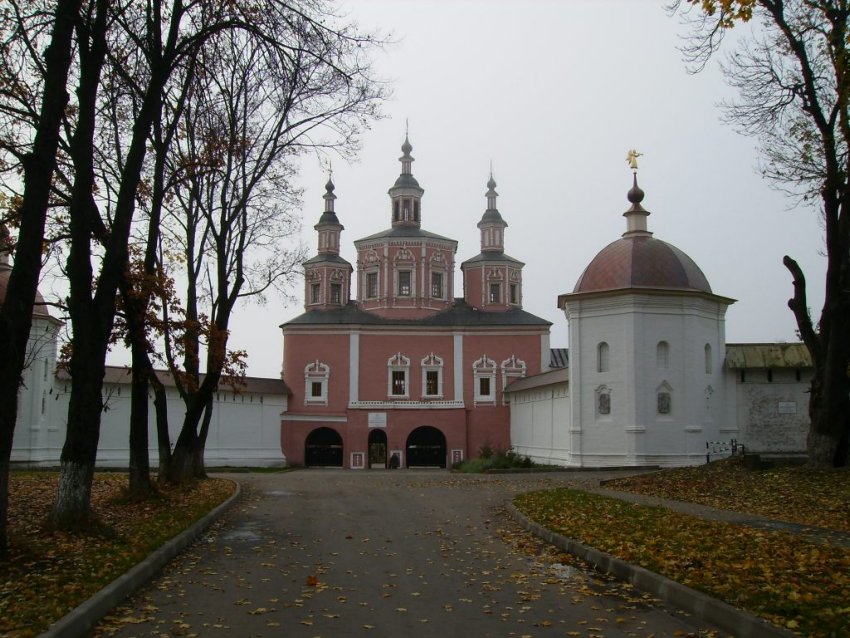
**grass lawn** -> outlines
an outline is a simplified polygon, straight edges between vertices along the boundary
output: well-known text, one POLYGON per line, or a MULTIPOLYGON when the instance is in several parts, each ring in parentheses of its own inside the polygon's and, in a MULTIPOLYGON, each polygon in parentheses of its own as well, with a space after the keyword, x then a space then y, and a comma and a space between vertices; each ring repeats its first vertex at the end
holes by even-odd
POLYGON ((10 555, 0 560, 0 635, 17 638, 36 636, 69 611, 225 500, 234 492, 235 486, 229 481, 214 479, 200 482, 190 489, 163 487, 157 498, 143 502, 131 502, 124 497, 127 475, 118 473, 100 473, 95 475, 92 505, 98 520, 97 530, 72 534, 50 531, 45 524, 56 492, 59 474, 47 472, 11 472, 9 527, 11 542, 10 555))
MULTIPOLYGON (((533 520, 561 534, 709 594, 807 636, 842 637, 850 634, 850 548, 825 544, 788 534, 699 519, 660 508, 642 506, 583 492, 560 489, 521 495, 515 501, 516 506, 533 520)), ((605 487, 724 507, 847 532, 850 518, 850 471, 813 472, 799 467, 747 472, 735 459, 700 467, 672 470, 617 481, 605 487)))

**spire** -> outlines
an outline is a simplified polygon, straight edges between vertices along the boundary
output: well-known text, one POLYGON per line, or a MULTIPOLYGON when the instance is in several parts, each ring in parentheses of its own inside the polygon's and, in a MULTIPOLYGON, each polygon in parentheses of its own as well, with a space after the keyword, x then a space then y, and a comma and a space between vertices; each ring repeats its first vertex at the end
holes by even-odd
POLYGON ((402 165, 401 175, 412 175, 412 171, 411 166, 414 159, 410 154, 413 148, 410 143, 408 134, 406 133, 405 139, 401 149, 403 154, 399 159, 402 165))
POLYGON ((495 190, 496 185, 493 175, 492 160, 490 166, 490 175, 487 184, 488 190, 486 194, 487 200, 487 210, 492 210, 497 211, 496 201, 498 194, 495 190))

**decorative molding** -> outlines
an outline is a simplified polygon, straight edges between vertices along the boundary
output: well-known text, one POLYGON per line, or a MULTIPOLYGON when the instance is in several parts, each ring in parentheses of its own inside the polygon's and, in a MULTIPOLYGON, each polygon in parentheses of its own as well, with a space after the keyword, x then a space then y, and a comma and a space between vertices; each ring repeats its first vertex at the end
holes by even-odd
POLYGON ((361 401, 351 402, 347 405, 349 409, 415 409, 419 410, 448 409, 461 409, 465 407, 464 401, 450 400, 416 401, 412 400, 384 401, 380 400, 370 401, 361 401))

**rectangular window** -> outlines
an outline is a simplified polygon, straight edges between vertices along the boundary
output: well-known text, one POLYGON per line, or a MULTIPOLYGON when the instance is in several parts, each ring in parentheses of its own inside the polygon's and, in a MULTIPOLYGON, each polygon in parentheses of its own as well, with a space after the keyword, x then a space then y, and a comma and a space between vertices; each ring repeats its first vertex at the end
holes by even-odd
POLYGON ((483 377, 479 379, 479 395, 483 397, 489 397, 491 394, 491 381, 490 377, 483 377))
POLYGON ((341 284, 331 284, 331 303, 336 304, 342 304, 341 298, 341 294, 342 288, 341 284))
POLYGON ((432 273, 431 284, 431 294, 433 298, 442 299, 443 297, 443 277, 442 273, 432 273))
POLYGON ((367 273, 367 298, 378 298, 378 273, 367 273))
POLYGON ((500 284, 496 283, 490 283, 490 292, 489 299, 490 303, 499 303, 501 295, 500 294, 500 284))
POLYGON ((411 271, 398 271, 398 296, 411 296, 411 271))
POLYGON ((510 304, 518 304, 518 288, 517 284, 510 284, 510 304))
POLYGON ((402 370, 394 370, 392 373, 392 394, 396 396, 404 396, 407 394, 406 389, 406 372, 402 370))
POLYGON ((317 398, 322 398, 322 391, 323 383, 319 381, 313 381, 311 384, 311 396, 317 398))
POLYGON ((426 390, 425 394, 429 396, 435 396, 439 394, 439 372, 435 370, 426 371, 426 390))
POLYGON ((320 303, 320 284, 311 284, 311 303, 316 304, 320 303))

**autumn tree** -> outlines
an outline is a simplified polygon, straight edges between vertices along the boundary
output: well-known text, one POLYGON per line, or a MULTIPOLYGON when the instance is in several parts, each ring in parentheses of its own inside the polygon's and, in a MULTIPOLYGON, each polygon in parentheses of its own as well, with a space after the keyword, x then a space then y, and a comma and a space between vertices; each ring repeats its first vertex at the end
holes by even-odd
POLYGON ((17 227, 14 262, 0 311, 0 455, 0 551, 5 550, 8 541, 7 528, 9 465, 18 405, 18 392, 26 358, 26 352, 37 288, 42 266, 42 250, 51 191, 60 143, 60 129, 69 97, 66 86, 73 61, 73 32, 81 4, 80 0, 59 0, 55 3, 21 2, 8 0, 0 13, 0 154, 0 172, 5 193, 16 192, 10 181, 18 174, 22 176, 23 190, 9 203, 10 223, 17 227))
POLYGON ((817 205, 823 215, 827 265, 824 287, 824 305, 816 317, 810 311, 807 298, 807 281, 801 268, 791 256, 785 256, 783 262, 793 278, 793 295, 788 304, 796 319, 799 334, 811 354, 814 370, 809 404, 810 426, 807 443, 810 464, 818 467, 847 466, 850 447, 850 185, 848 181, 848 152, 850 148, 850 118, 847 110, 850 93, 850 3, 845 0, 687 0, 674 5, 692 19, 695 27, 685 53, 697 70, 718 50, 727 32, 744 21, 753 25, 751 33, 730 53, 722 67, 727 80, 738 92, 738 99, 725 105, 725 118, 741 132, 759 139, 763 176, 805 203, 817 205))
POLYGON ((181 134, 176 137, 169 156, 174 185, 164 225, 166 253, 179 256, 171 267, 181 269, 178 279, 185 284, 180 317, 165 317, 167 361, 187 410, 174 450, 168 478, 177 483, 203 474, 203 452, 215 394, 223 384, 237 382, 244 365, 244 354, 229 349, 229 323, 237 304, 248 298, 262 298, 270 289, 286 290, 303 258, 303 251, 293 240, 300 223, 294 212, 299 192, 294 185, 296 159, 307 150, 332 148, 343 155, 355 152, 358 132, 375 117, 385 89, 371 77, 367 54, 374 41, 351 24, 343 24, 315 11, 285 16, 273 28, 281 36, 274 44, 235 32, 220 33, 199 56, 191 98, 186 103, 181 134))

